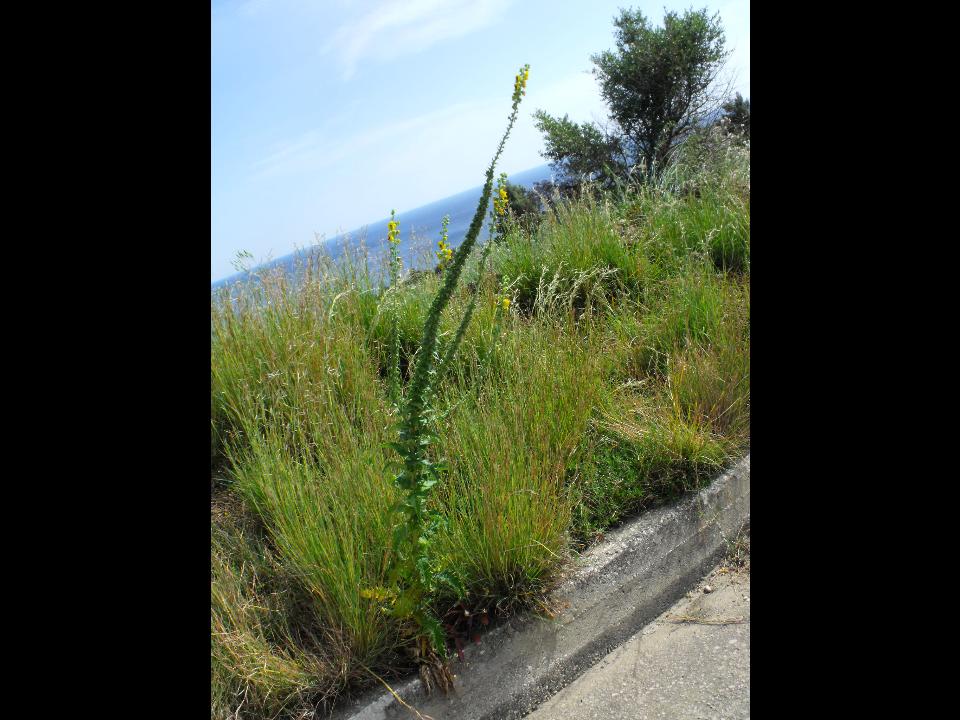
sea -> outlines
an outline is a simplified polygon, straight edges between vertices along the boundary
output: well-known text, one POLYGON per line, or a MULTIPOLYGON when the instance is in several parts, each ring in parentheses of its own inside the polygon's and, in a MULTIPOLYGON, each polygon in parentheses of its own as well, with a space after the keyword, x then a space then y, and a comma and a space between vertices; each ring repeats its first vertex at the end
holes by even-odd
MULTIPOLYGON (((443 217, 449 214, 448 243, 454 249, 463 241, 477 207, 482 191, 481 185, 412 210, 396 212, 401 236, 400 247, 405 269, 424 269, 437 261, 432 254, 440 237, 443 217)), ((346 233, 341 234, 252 268, 212 282, 212 291, 248 277, 249 272, 274 268, 280 266, 292 275, 299 259, 312 253, 320 246, 336 261, 347 249, 355 249, 363 245, 373 256, 385 253, 387 246, 387 224, 391 218, 386 217, 346 233)), ((550 165, 545 164, 507 177, 510 183, 530 188, 538 182, 552 178, 550 165)), ((478 241, 486 241, 489 209, 478 241)))

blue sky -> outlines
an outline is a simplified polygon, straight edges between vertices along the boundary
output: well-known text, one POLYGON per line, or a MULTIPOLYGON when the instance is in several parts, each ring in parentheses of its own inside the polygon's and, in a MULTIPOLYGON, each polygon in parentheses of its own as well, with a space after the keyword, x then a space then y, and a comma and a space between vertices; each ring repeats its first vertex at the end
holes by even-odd
MULTIPOLYGON (((538 108, 579 122, 607 117, 591 69, 590 55, 614 47, 612 22, 620 7, 638 8, 659 25, 664 7, 681 11, 704 3, 519 0, 214 0, 212 4, 211 193, 211 280, 234 273, 232 262, 239 250, 250 251, 256 260, 280 257, 314 242, 315 233, 330 237, 389 215, 390 209, 409 210, 480 184, 508 116, 514 74, 524 62, 532 65, 528 88, 516 125, 497 169, 512 174, 544 163, 542 138, 530 115, 538 108)), ((735 89, 749 98, 749 0, 706 4, 711 11, 719 11, 732 54, 726 69, 735 76, 735 89)))

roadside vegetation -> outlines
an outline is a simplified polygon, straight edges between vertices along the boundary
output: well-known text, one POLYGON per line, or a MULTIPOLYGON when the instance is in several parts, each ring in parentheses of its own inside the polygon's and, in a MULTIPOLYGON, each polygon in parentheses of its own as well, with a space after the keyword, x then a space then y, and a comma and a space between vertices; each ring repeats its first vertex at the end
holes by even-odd
MULTIPOLYGON (((544 610, 552 586, 577 552, 623 518, 701 487, 750 446, 750 140, 719 123, 701 128, 676 147, 666 167, 606 186, 587 177, 561 195, 530 198, 493 174, 499 149, 490 166, 474 226, 455 252, 440 238, 430 272, 412 272, 398 263, 403 217, 393 219, 389 237, 374 253, 355 248, 334 261, 319 248, 304 257, 294 276, 267 270, 217 292, 211 302, 211 585, 212 717, 290 717, 329 704, 345 693, 417 669, 426 684, 444 689, 458 652, 496 618, 523 609, 544 610), (480 221, 491 212, 490 236, 479 239, 480 221)), ((527 70, 515 78, 513 118, 525 89, 527 70)))

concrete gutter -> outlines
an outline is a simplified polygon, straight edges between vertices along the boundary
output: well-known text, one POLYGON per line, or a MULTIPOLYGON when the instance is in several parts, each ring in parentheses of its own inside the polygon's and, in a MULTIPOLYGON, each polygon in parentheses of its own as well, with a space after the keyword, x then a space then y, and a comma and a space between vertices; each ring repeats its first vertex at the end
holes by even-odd
MULTIPOLYGON (((586 551, 553 595, 567 606, 555 620, 527 615, 517 616, 483 636, 481 643, 464 649, 465 661, 454 660, 455 693, 426 696, 417 677, 393 687, 404 701, 435 720, 510 720, 522 718, 671 606, 720 560, 740 528, 750 519, 750 459, 749 454, 699 493, 647 513, 609 533, 604 541, 586 551)), ((414 717, 382 687, 333 712, 334 720, 389 720, 414 717)))

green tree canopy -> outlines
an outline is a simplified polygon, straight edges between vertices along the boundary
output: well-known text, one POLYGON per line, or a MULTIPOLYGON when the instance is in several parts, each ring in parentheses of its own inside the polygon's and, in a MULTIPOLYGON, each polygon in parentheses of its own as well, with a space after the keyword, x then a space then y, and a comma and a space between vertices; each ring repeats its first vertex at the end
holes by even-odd
POLYGON ((523 186, 508 182, 504 182, 504 188, 507 194, 507 212, 505 216, 494 216, 494 231, 497 237, 502 239, 511 226, 519 227, 528 232, 532 232, 540 222, 543 209, 537 193, 523 186))
POLYGON ((545 157, 551 160, 556 170, 568 176, 588 177, 608 185, 616 174, 624 175, 637 165, 642 165, 651 177, 662 172, 673 148, 720 106, 720 100, 711 90, 727 55, 724 46, 725 39, 718 15, 709 16, 707 9, 666 13, 662 27, 653 27, 641 11, 623 10, 614 21, 616 50, 593 55, 594 72, 611 115, 610 129, 602 129, 591 123, 577 124, 564 117, 558 120, 540 109, 534 115, 537 126, 545 136, 545 157))
POLYGON ((750 135, 750 103, 749 99, 744 99, 739 92, 734 97, 722 105, 728 127, 728 132, 743 135, 749 139, 750 135))

